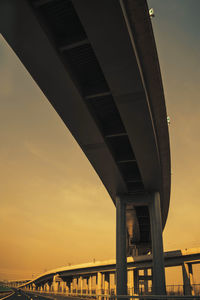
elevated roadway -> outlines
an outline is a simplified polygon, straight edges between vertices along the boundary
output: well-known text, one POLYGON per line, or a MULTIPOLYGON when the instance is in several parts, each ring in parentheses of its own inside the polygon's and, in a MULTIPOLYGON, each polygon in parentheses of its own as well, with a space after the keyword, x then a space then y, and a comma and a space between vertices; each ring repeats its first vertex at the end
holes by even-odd
MULTIPOLYGON (((10 286, 18 286, 19 288, 37 292, 37 291, 53 293, 59 293, 67 295, 76 294, 82 285, 82 293, 90 295, 91 293, 90 289, 94 290, 97 295, 99 287, 106 294, 110 295, 111 291, 115 289, 115 285, 112 283, 111 276, 115 274, 116 268, 116 260, 107 260, 109 261, 94 262, 70 266, 62 267, 46 272, 25 283, 17 281, 16 282, 12 281, 6 282, 10 286), (93 278, 96 277, 94 285, 84 284, 91 282, 91 278, 93 278)), ((197 283, 193 277, 193 264, 200 264, 200 248, 193 248, 191 249, 187 249, 165 252, 164 255, 164 261, 165 267, 175 267, 179 266, 182 267, 182 272, 184 288, 184 294, 191 295, 193 282, 197 283)), ((149 271, 152 267, 152 255, 142 255, 144 256, 128 257, 127 262, 129 277, 128 287, 130 296, 133 289, 137 295, 139 286, 141 287, 144 281, 152 281, 152 276, 149 271), (140 274, 139 270, 143 270, 143 272, 146 276, 140 274)), ((147 288, 149 284, 146 282, 147 288)))
MULTIPOLYGON (((170 194, 170 157, 168 128, 164 96, 158 58, 146 0, 100 0, 0 0, 0 31, 15 52, 69 129, 99 176, 115 204, 119 199, 118 213, 118 234, 118 253, 124 259, 125 255, 147 253, 150 249, 154 226, 151 226, 149 204, 142 200, 157 192, 156 200, 161 206, 161 232, 165 225, 168 213, 170 194), (124 221, 127 229, 122 229, 124 221), (121 246, 126 243, 126 249, 121 246), (122 200, 126 196, 127 201, 122 200)), ((153 248, 162 249, 162 242, 153 248)), ((157 218, 154 209, 152 220, 157 218)))

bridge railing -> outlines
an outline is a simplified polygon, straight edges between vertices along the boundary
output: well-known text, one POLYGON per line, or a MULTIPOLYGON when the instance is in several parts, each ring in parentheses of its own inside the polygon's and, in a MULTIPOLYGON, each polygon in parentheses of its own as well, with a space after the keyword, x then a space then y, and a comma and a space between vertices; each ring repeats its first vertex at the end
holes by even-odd
MULTIPOLYGON (((99 300, 124 300, 122 299, 131 300, 138 300, 136 299, 143 300, 179 300, 177 299, 184 300, 200 300, 200 295, 167 295, 140 295, 120 295, 100 294, 92 294, 88 295, 88 294, 83 295, 83 293, 80 294, 76 293, 77 294, 73 294, 69 295, 71 296, 76 299, 77 298, 81 299, 86 298, 88 299, 91 298, 99 300)), ((70 296, 59 292, 55 293, 44 292, 38 291, 37 292, 31 291, 31 293, 36 294, 40 294, 40 295, 49 293, 47 294, 53 295, 55 300, 61 300, 66 297, 66 298, 70 296)))
POLYGON ((143 288, 139 289, 139 293, 137 294, 134 293, 133 289, 128 289, 128 295, 124 296, 116 296, 115 291, 115 289, 106 290, 102 289, 90 289, 92 290, 86 289, 81 289, 83 290, 77 289, 78 290, 73 289, 72 291, 56 291, 58 292, 50 291, 46 291, 30 290, 31 293, 35 293, 53 295, 59 297, 73 297, 90 298, 94 298, 98 300, 115 299, 121 298, 122 300, 123 298, 130 299, 156 299, 200 299, 200 284, 193 284, 191 287, 191 291, 190 295, 184 295, 184 289, 185 289, 184 285, 167 285, 166 287, 166 291, 167 291, 166 295, 159 296, 159 297, 152 294, 152 287, 148 285, 148 290, 144 290, 143 288))

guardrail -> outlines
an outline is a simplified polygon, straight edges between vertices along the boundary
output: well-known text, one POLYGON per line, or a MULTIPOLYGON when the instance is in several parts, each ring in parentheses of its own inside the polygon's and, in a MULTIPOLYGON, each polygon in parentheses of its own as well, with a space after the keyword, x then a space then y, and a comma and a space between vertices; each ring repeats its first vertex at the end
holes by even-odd
MULTIPOLYGON (((132 300, 136 299, 145 300, 158 300, 156 299, 165 300, 174 300, 178 299, 187 300, 194 300, 192 299, 200 300, 200 296, 186 295, 116 295, 96 294, 90 294, 92 295, 84 294, 77 294, 79 293, 67 295, 60 292, 55 293, 49 292, 34 291, 30 291, 31 292, 30 293, 43 295, 45 294, 50 296, 54 295, 54 299, 64 298, 68 298, 69 297, 87 299, 85 298, 91 299, 91 298, 99 300, 108 300, 127 299, 132 300)), ((29 292, 29 291, 25 291, 25 292, 29 292)))

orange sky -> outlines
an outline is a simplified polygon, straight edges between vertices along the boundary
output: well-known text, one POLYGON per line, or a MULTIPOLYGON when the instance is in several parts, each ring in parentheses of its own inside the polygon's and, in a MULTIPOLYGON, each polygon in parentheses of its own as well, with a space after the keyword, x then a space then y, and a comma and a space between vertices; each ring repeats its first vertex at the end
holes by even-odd
MULTIPOLYGON (((110 259, 115 257, 115 208, 98 177, 67 129, 37 86, 5 41, 1 36, 0 41, 0 140, 0 183, 0 279, 29 278, 46 270, 64 265, 90 261, 94 258, 98 260, 110 259)), ((179 0, 168 1, 168 6, 162 1, 150 0, 150 5, 154 7, 156 15, 153 22, 161 67, 168 113, 171 119, 170 132, 172 163, 172 189, 170 210, 167 223, 164 232, 164 245, 166 250, 195 247, 200 247, 199 227, 200 195, 200 164, 199 160, 200 146, 199 132, 200 128, 199 115, 200 111, 199 90, 200 67, 199 62, 200 39, 195 23, 194 10, 189 9, 186 4, 192 1, 197 4, 196 0, 182 0, 181 5, 179 0)))

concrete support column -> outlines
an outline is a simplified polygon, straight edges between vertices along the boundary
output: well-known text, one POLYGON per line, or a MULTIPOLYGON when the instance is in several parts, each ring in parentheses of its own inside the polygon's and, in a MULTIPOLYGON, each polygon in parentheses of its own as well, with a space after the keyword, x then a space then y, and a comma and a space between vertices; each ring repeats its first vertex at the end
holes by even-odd
POLYGON ((64 284, 64 288, 63 293, 66 293, 67 291, 68 285, 67 287, 67 282, 65 280, 64 284))
POLYGON ((74 293, 73 292, 73 282, 71 282, 70 285, 70 294, 74 293))
POLYGON ((50 290, 50 285, 51 284, 47 283, 47 288, 46 289, 48 293, 50 290))
POLYGON ((193 273, 192 264, 183 263, 182 267, 183 283, 184 295, 194 295, 194 291, 192 287, 193 279, 193 273))
POLYGON ((81 275, 79 278, 79 286, 78 284, 80 293, 82 296, 83 284, 83 279, 81 275))
POLYGON ((102 273, 102 283, 101 285, 102 293, 106 294, 105 293, 105 273, 102 273))
POLYGON ((117 290, 116 286, 117 286, 116 280, 117 274, 116 276, 116 271, 114 274, 114 293, 117 294, 117 290))
POLYGON ((110 274, 109 273, 105 273, 104 282, 104 293, 108 295, 110 294, 110 274))
POLYGON ((59 292, 59 282, 54 282, 54 292, 57 292, 55 293, 59 292))
POLYGON ((53 278, 52 287, 52 289, 54 293, 58 292, 58 282, 56 280, 57 275, 56 274, 53 278))
POLYGON ((150 219, 151 227, 152 250, 153 256, 153 294, 158 295, 164 295, 166 294, 165 273, 164 264, 163 249, 162 228, 161 210, 160 203, 160 195, 157 191, 155 194, 154 192, 153 198, 149 206, 150 219))
POLYGON ((134 277, 134 294, 139 294, 139 270, 138 269, 134 269, 133 271, 134 277))
POLYGON ((50 282, 49 285, 49 291, 52 292, 53 290, 53 282, 50 282))
POLYGON ((132 296, 134 293, 134 270, 129 270, 128 273, 128 294, 130 294, 132 296))
POLYGON ((70 285, 71 283, 70 282, 66 282, 66 294, 69 295, 70 291, 70 285))
POLYGON ((78 278, 74 278, 74 284, 75 294, 78 294, 78 278))
POLYGON ((126 246, 126 204, 121 197, 117 196, 116 199, 116 287, 117 295, 126 295, 127 293, 127 267, 126 246))
POLYGON ((148 292, 148 269, 144 269, 144 288, 145 296, 148 292))
POLYGON ((91 296, 92 292, 92 276, 90 276, 88 281, 89 285, 89 293, 91 296))
POLYGON ((64 293, 65 287, 65 283, 66 282, 62 281, 60 283, 60 292, 63 293, 64 293))
POLYGON ((66 289, 66 282, 63 281, 61 285, 61 292, 64 293, 66 289))
POLYGON ((85 286, 86 294, 89 294, 89 290, 88 292, 89 288, 89 279, 87 276, 85 279, 85 286))
POLYGON ((102 282, 102 273, 98 272, 97 275, 97 279, 96 290, 96 294, 99 295, 101 294, 102 282))

